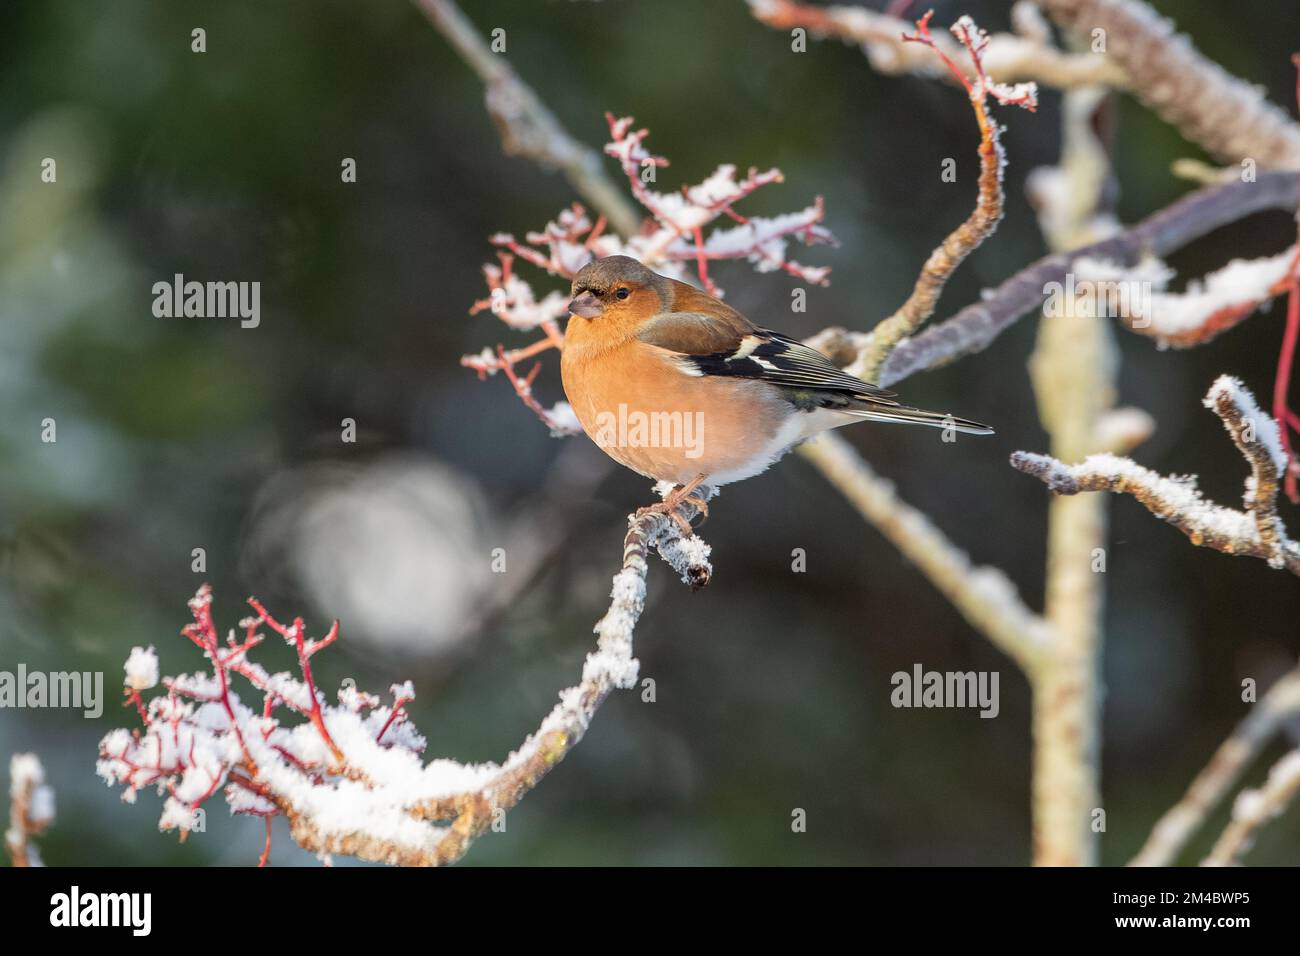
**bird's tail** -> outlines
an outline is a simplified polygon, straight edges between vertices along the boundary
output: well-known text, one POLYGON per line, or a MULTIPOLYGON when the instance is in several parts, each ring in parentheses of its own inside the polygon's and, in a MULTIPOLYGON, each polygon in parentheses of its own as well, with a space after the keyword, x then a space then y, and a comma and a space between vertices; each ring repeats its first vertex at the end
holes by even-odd
POLYGON ((984 424, 943 413, 924 410, 903 405, 877 405, 873 403, 867 407, 843 409, 846 413, 863 420, 917 424, 941 428, 950 428, 958 432, 975 435, 987 435, 994 434, 994 429, 984 424))

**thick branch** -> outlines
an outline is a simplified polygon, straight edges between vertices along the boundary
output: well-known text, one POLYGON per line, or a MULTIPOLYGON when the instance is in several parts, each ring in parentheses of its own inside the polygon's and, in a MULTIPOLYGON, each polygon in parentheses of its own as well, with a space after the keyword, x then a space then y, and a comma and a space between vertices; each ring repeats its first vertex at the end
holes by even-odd
POLYGON ((1039 0, 1040 4, 1057 22, 1090 41, 1101 30, 1107 56, 1126 71, 1131 89, 1140 100, 1189 139, 1222 160, 1234 162, 1248 157, 1265 167, 1300 169, 1300 129, 1281 109, 1266 100, 1257 87, 1235 77, 1197 51, 1185 36, 1175 35, 1173 22, 1160 17, 1142 0, 1039 0))
MULTIPOLYGON (((886 387, 920 371, 937 367, 962 356, 983 350, 1020 317, 1040 307, 1053 283, 1064 284, 1076 261, 1082 258, 1100 259, 1133 265, 1145 251, 1163 257, 1218 228, 1264 210, 1294 210, 1300 190, 1296 175, 1288 172, 1261 173, 1257 181, 1208 186, 1191 193, 1120 234, 1067 253, 1057 253, 1042 258, 1000 284, 979 301, 963 309, 949 319, 899 343, 882 366, 878 383, 886 387)), ((860 348, 864 337, 828 329, 814 340, 831 354, 842 358, 847 350, 860 348)))
POLYGON ((926 516, 899 498, 891 483, 879 477, 847 441, 833 433, 825 433, 799 447, 799 452, 810 461, 839 492, 942 592, 966 620, 1031 675, 1035 672, 1051 644, 1051 635, 1045 622, 1024 605, 1011 581, 997 568, 975 565, 926 516))
MULTIPOLYGON (((1101 496, 1053 499, 1049 505, 1044 615, 1055 637, 1050 658, 1033 683, 1033 858, 1036 865, 1067 866, 1096 865, 1099 838, 1091 823, 1100 804, 1100 665, 1103 636, 1104 576, 1095 572, 1095 555, 1106 543, 1108 502, 1101 496)), ((1038 343, 1028 363, 1040 420, 1050 437, 1052 454, 1070 461, 1097 451, 1105 439, 1100 427, 1115 403, 1118 359, 1113 330, 1079 299, 1068 299, 1058 313, 1038 322, 1038 343)), ((1107 209, 1108 184, 1112 176, 1106 142, 1098 133, 1096 119, 1106 94, 1096 89, 1067 91, 1062 106, 1063 142, 1059 166, 1034 172, 1040 186, 1039 219, 1051 247, 1065 249, 1114 233, 1116 226, 1107 209)))

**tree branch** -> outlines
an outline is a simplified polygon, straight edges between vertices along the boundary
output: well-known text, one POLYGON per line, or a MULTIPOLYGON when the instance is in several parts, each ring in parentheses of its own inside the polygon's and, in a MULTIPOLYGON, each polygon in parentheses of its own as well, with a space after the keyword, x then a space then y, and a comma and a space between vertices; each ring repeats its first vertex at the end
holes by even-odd
MULTIPOLYGON (((1053 283, 1064 284, 1078 259, 1100 259, 1132 265, 1145 253, 1165 256, 1220 227, 1264 210, 1293 210, 1300 195, 1300 184, 1292 172, 1261 173, 1257 181, 1208 186, 1191 193, 1116 236, 1067 252, 1047 255, 1001 283, 978 302, 964 308, 949 319, 899 343, 882 366, 878 384, 891 385, 919 371, 935 368, 968 354, 982 351, 1020 317, 1040 307, 1053 283)), ((856 355, 864 337, 832 328, 811 340, 834 356, 856 355)))
POLYGON ((1215 382, 1204 401, 1219 416, 1253 471, 1246 484, 1244 513, 1214 504, 1203 499, 1193 479, 1166 478, 1127 459, 1108 454, 1093 455, 1076 465, 1066 465, 1049 456, 1016 451, 1011 457, 1012 466, 1043 481, 1055 494, 1073 495, 1088 491, 1109 491, 1131 495, 1153 514, 1178 528, 1195 544, 1230 554, 1259 557, 1273 566, 1300 575, 1300 544, 1290 539, 1276 513, 1275 502, 1279 479, 1285 465, 1276 422, 1260 411, 1251 394, 1235 379, 1224 375, 1215 382))
POLYGON ((1125 70, 1133 93, 1148 107, 1177 128, 1190 141, 1201 146, 1221 160, 1233 162, 1252 157, 1261 167, 1300 169, 1300 128, 1279 108, 1266 100, 1257 87, 1237 78, 1201 54, 1185 36, 1175 35, 1173 22, 1160 17, 1142 0, 1037 0, 1058 23, 1088 40, 1102 31, 1107 57, 1125 70))
MULTIPOLYGON (((905 44, 901 36, 912 26, 907 21, 860 6, 816 6, 785 0, 749 0, 752 15, 759 21, 777 30, 803 28, 816 37, 836 37, 847 43, 860 45, 876 72, 887 75, 914 74, 958 82, 922 50, 905 44)), ((996 81, 1010 83, 1033 80, 1046 86, 1062 88, 1099 83, 1118 86, 1125 83, 1125 74, 1115 63, 1100 55, 1066 53, 1052 46, 1040 31, 1022 30, 1023 35, 999 34, 991 35, 986 58, 987 74, 996 81)), ((937 47, 954 60, 960 56, 960 46, 941 36, 937 47)), ((966 76, 973 79, 974 73, 967 70, 966 76)))
MULTIPOLYGON (((127 703, 135 706, 145 725, 144 732, 111 731, 101 742, 98 772, 107 782, 122 784, 129 803, 141 789, 160 788, 168 794, 159 827, 189 832, 201 805, 223 788, 232 813, 264 817, 285 815, 295 842, 319 855, 347 854, 369 861, 411 866, 436 866, 455 862, 581 741, 594 714, 613 689, 634 687, 639 669, 633 654, 633 633, 644 606, 649 553, 656 552, 692 587, 703 587, 711 575, 708 546, 697 535, 686 537, 671 516, 653 512, 630 517, 620 570, 613 578, 610 607, 595 627, 598 648, 587 657, 579 684, 560 692, 560 702, 504 764, 463 765, 450 760, 419 761, 425 742, 401 710, 415 695, 409 684, 394 686, 395 705, 382 707, 377 697, 347 687, 339 692, 339 705, 327 705, 312 681, 310 658, 335 640, 337 624, 323 641, 306 641, 302 619, 283 625, 252 600, 257 616, 241 622, 243 641, 220 643, 211 612, 211 591, 205 585, 189 604, 196 620, 183 631, 212 662, 213 672, 165 679, 167 692, 145 703, 139 693, 157 684, 157 657, 137 648, 127 663, 127 703), (301 678, 268 673, 247 656, 261 641, 264 625, 297 647, 301 678), (230 688, 236 674, 265 698, 262 707, 250 708, 230 688), (286 726, 275 715, 281 707, 305 720, 286 726)), ((677 510, 687 522, 698 513, 689 500, 677 510)))
POLYGON ((586 202, 609 220, 614 229, 624 236, 635 235, 641 220, 634 207, 604 170, 600 154, 569 135, 553 114, 513 69, 503 55, 492 52, 468 19, 451 0, 413 0, 416 6, 443 35, 466 63, 478 74, 486 88, 486 107, 501 137, 506 154, 527 157, 547 167, 559 168, 586 202))
POLYGON ((1159 819, 1140 852, 1131 861, 1131 866, 1168 866, 1174 864, 1179 854, 1193 835, 1216 808, 1285 721, 1300 711, 1300 666, 1278 680, 1215 752, 1206 766, 1196 777, 1182 798, 1159 819))
POLYGON ((42 835, 54 820, 54 792, 45 782, 44 769, 36 754, 14 754, 10 761, 10 822, 5 834, 5 842, 14 868, 38 867, 43 865, 33 838, 42 835))
POLYGON ((1242 791, 1235 800, 1231 820, 1202 865, 1210 866, 1234 865, 1253 844, 1257 831, 1270 820, 1282 814, 1300 791, 1300 748, 1289 752, 1271 768, 1264 786, 1256 790, 1242 791))
POLYGON ((848 368, 850 374, 875 382, 883 362, 901 340, 915 332, 933 314, 944 285, 967 256, 995 231, 1003 215, 1002 169, 1006 159, 1000 141, 1000 126, 988 115, 987 100, 990 95, 1002 104, 1014 103, 1032 111, 1036 108, 1036 91, 1032 84, 1009 87, 990 81, 982 62, 991 40, 967 17, 960 17, 950 30, 969 56, 973 77, 969 80, 928 29, 933 10, 917 22, 916 33, 903 35, 903 41, 930 48, 965 89, 980 130, 978 196, 975 207, 966 220, 945 238, 925 262, 908 299, 894 314, 877 324, 857 361, 848 368))
POLYGON ((798 447, 799 453, 813 464, 836 489, 945 595, 966 620, 1031 675, 1038 670, 1053 641, 1047 624, 1024 604, 1011 581, 998 569, 988 566, 977 566, 919 511, 899 499, 891 483, 879 477, 847 441, 830 431, 798 447))

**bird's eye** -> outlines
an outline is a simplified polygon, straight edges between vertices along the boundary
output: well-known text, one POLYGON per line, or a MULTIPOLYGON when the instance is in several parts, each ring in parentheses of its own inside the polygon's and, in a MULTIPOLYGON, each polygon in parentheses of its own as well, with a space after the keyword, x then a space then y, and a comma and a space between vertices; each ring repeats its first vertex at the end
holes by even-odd
POLYGON ((618 299, 622 300, 628 298, 630 294, 630 289, 623 287, 617 289, 615 294, 618 299))

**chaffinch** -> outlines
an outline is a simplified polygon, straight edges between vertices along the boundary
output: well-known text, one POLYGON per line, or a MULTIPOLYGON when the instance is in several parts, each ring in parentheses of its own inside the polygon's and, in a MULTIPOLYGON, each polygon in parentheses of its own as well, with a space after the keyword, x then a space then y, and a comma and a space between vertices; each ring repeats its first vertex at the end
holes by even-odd
POLYGON ((759 474, 798 443, 821 432, 860 421, 917 423, 973 434, 992 434, 989 426, 900 404, 892 393, 845 373, 819 352, 787 336, 755 326, 735 309, 690 285, 659 275, 629 256, 612 256, 591 262, 575 275, 561 365, 565 394, 585 432, 613 459, 642 475, 677 486, 661 503, 644 510, 668 512, 690 533, 676 509, 687 498, 707 515, 702 498, 691 496, 699 486, 716 487, 759 474))

